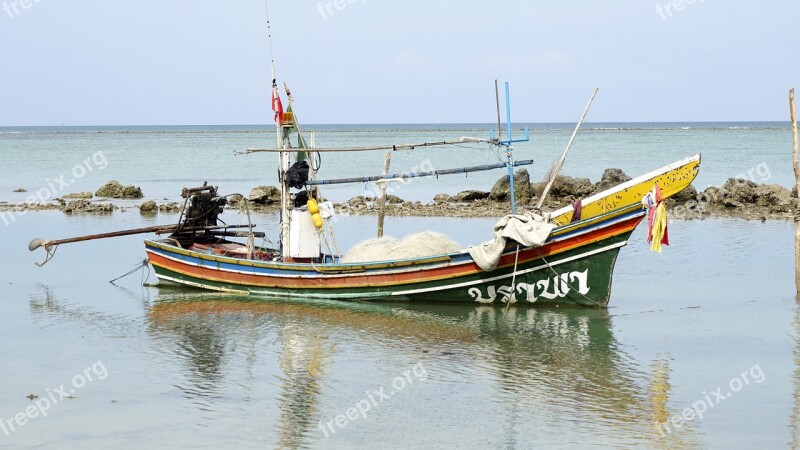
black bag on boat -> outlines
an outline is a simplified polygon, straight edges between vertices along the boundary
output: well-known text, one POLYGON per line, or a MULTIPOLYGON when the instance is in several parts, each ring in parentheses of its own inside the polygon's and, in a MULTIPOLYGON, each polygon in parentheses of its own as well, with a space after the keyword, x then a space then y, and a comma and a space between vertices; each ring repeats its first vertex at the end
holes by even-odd
POLYGON ((286 173, 286 177, 285 182, 289 187, 298 189, 303 187, 308 180, 309 174, 309 166, 306 160, 292 164, 286 173))
POLYGON ((294 206, 297 208, 304 206, 308 203, 309 198, 308 193, 308 192, 304 190, 297 193, 294 200, 294 206))

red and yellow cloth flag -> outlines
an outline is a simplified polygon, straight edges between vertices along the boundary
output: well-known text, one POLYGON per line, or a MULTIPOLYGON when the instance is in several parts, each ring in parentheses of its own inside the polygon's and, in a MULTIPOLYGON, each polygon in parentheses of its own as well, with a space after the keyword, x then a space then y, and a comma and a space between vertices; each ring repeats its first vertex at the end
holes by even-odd
POLYGON ((662 250, 662 245, 669 245, 668 226, 668 222, 666 208, 663 202, 663 198, 661 190, 656 182, 653 190, 644 196, 642 200, 643 206, 648 209, 648 232, 647 241, 651 246, 652 251, 660 253, 662 250))
POLYGON ((272 101, 272 109, 275 113, 274 120, 279 124, 283 123, 283 118, 284 112, 282 103, 278 89, 277 85, 273 82, 272 101))

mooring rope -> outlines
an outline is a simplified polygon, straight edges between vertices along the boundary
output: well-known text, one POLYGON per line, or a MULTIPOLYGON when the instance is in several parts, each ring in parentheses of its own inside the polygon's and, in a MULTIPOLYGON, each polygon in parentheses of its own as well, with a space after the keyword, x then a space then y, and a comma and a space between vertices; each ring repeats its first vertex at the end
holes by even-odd
POLYGON ((138 271, 144 268, 148 268, 148 280, 149 278, 149 259, 145 258, 142 262, 138 263, 135 268, 128 272, 114 279, 109 281, 109 283, 113 284, 117 281, 138 271))
POLYGON ((518 259, 520 248, 519 243, 516 247, 514 269, 513 267, 512 283, 511 288, 512 292, 506 303, 506 312, 507 312, 511 304, 517 302, 516 297, 516 279, 518 263, 518 259))

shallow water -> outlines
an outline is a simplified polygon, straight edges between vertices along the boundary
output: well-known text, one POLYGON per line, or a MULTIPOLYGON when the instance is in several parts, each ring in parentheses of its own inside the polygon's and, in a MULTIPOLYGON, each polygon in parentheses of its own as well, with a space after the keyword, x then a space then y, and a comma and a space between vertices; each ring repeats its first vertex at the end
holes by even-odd
MULTIPOLYGON (((188 290, 143 288, 141 271, 112 284, 106 282, 132 269, 145 256, 141 235, 62 247, 48 266, 34 267, 43 255, 28 253, 27 242, 34 237, 56 238, 175 221, 173 215, 147 219, 130 212, 103 217, 30 212, 0 231, 7 253, 0 263, 3 311, 0 321, 0 417, 5 423, 47 397, 59 400, 6 435, 0 428, 0 448, 148 448, 203 447, 338 448, 360 446, 375 448, 480 448, 603 447, 709 448, 797 446, 800 435, 800 315, 793 288, 792 223, 715 220, 671 223, 672 246, 659 256, 648 251, 641 228, 619 255, 610 310, 478 307, 318 302, 310 304, 260 301, 188 290), (702 409, 704 416, 669 429, 653 427, 693 406, 702 409), (73 398, 61 400, 53 391, 63 385, 73 398), (721 401, 710 394, 717 390, 728 397, 721 401)), ((446 232, 464 246, 488 238, 494 220, 388 218, 387 233, 399 236, 425 228, 446 232)), ((344 248, 374 233, 374 217, 342 217, 336 230, 344 248)), ((255 221, 270 233, 275 217, 258 215, 255 221)))

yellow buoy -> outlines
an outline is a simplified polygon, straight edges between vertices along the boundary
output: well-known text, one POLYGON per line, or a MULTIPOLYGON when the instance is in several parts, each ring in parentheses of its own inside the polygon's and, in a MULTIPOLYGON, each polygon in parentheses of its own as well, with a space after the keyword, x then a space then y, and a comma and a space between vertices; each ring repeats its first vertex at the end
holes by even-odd
POLYGON ((313 199, 309 199, 307 202, 307 206, 309 211, 312 215, 317 214, 319 213, 319 209, 317 201, 313 199))
POLYGON ((312 220, 314 225, 317 229, 321 229, 323 226, 323 220, 322 216, 318 213, 312 215, 312 220))

